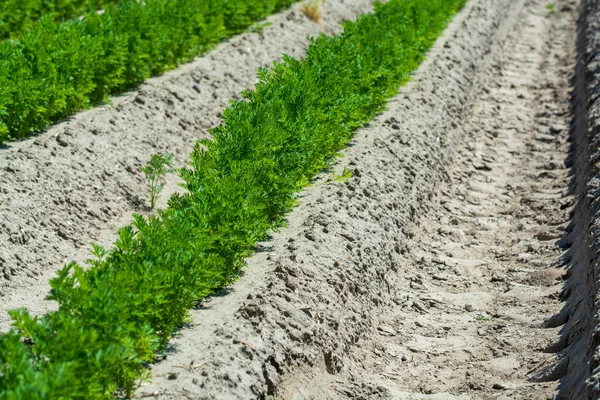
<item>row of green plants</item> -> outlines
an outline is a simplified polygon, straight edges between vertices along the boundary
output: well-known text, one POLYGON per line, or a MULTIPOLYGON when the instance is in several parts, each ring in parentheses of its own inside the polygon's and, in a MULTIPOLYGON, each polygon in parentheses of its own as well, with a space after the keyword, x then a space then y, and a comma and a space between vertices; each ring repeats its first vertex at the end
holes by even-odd
POLYGON ((225 38, 240 32, 272 13, 290 5, 296 0, 122 0, 115 5, 107 4, 104 13, 89 12, 83 17, 64 22, 57 21, 50 15, 44 16, 16 39, 0 42, 0 144, 8 140, 24 138, 78 111, 108 100, 110 95, 131 89, 151 76, 159 74, 206 51, 225 38))
POLYGON ((107 5, 115 3, 117 0, 4 0, 0 2, 0 40, 11 38, 15 38, 21 33, 28 29, 43 16, 50 15, 52 19, 58 21, 74 18, 88 12, 95 10, 100 10, 107 5))
POLYGON ((137 384, 148 377, 148 365, 167 345, 170 338, 188 318, 188 311, 201 299, 236 279, 257 242, 266 238, 269 231, 285 225, 285 216, 297 202, 297 194, 314 175, 330 164, 358 129, 385 107, 386 101, 407 81, 446 24, 466 0, 390 0, 384 4, 376 3, 374 12, 359 16, 355 22, 347 22, 341 35, 332 37, 320 36, 312 40, 304 59, 285 58, 268 69, 261 69, 255 90, 244 92, 242 100, 232 102, 223 114, 223 123, 212 131, 212 139, 198 141, 187 166, 179 171, 186 192, 170 197, 168 208, 148 217, 136 216, 133 224, 120 230, 118 239, 110 251, 94 245, 88 269, 71 262, 51 282, 50 300, 58 302, 59 309, 42 317, 31 316, 26 310, 11 311, 15 328, 0 338, 0 399, 105 399, 115 395, 131 396, 137 384))

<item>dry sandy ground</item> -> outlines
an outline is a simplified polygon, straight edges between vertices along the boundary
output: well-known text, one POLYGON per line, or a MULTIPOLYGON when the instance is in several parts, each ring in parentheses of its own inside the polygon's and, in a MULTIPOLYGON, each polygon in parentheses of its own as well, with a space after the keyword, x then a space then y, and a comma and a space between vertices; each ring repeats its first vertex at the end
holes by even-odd
POLYGON ((600 2, 593 0, 583 0, 581 17, 579 23, 578 52, 573 88, 572 153, 568 161, 573 167, 572 188, 578 199, 572 222, 568 228, 569 233, 562 241, 568 249, 563 255, 566 265, 566 282, 560 296, 565 305, 561 311, 548 321, 548 325, 561 326, 561 339, 556 347, 559 357, 557 364, 550 369, 557 375, 563 375, 558 398, 581 399, 600 399, 600 209, 600 165, 598 161, 600 140, 600 2))
MULTIPOLYGON (((555 397, 562 371, 554 352, 562 349, 558 323, 545 323, 561 313, 560 294, 564 260, 561 254, 574 202, 565 161, 569 151, 569 80, 575 58, 577 0, 557 0, 551 13, 545 0, 471 0, 437 43, 411 82, 391 101, 387 110, 359 133, 334 170, 350 169, 355 176, 343 183, 331 179, 333 170, 323 174, 302 193, 300 206, 289 215, 289 226, 261 245, 238 282, 192 311, 192 322, 182 330, 163 359, 152 366, 153 383, 144 383, 135 395, 140 398, 185 399, 233 398, 332 399, 543 399, 555 397)), ((114 231, 143 200, 143 176, 136 170, 153 152, 171 150, 180 165, 202 131, 218 122, 218 113, 231 97, 254 83, 254 70, 283 52, 302 54, 307 35, 319 30, 295 10, 270 18, 275 23, 262 34, 248 34, 224 44, 209 56, 141 86, 140 90, 115 101, 115 106, 86 112, 34 139, 10 145, 0 161, 0 241, 11 245, 0 249, 2 309, 25 305, 43 313, 47 278, 67 258, 84 259, 88 240, 110 243, 114 231)), ((324 29, 332 33, 340 19, 370 8, 370 1, 329 0, 324 29)), ((8 323, 0 317, 0 330, 8 323)))
POLYGON ((546 327, 545 321, 562 309, 557 300, 564 272, 558 240, 565 234, 574 199, 569 190, 569 172, 563 164, 568 153, 569 113, 569 81, 575 56, 576 3, 562 2, 555 14, 548 16, 544 1, 529 1, 521 12, 509 38, 503 45, 491 70, 493 77, 484 86, 473 108, 473 115, 465 124, 465 138, 457 147, 457 157, 448 172, 449 179, 440 187, 432 207, 408 240, 400 274, 393 283, 394 290, 401 293, 395 305, 378 310, 371 331, 352 347, 347 365, 338 375, 319 374, 312 370, 298 374, 290 373, 280 398, 292 398, 297 393, 371 399, 376 394, 382 398, 436 398, 537 399, 554 399, 560 371, 553 369, 559 331, 546 327), (366 382, 372 388, 368 396, 364 391, 366 382), (320 381, 316 392, 314 379, 320 381))

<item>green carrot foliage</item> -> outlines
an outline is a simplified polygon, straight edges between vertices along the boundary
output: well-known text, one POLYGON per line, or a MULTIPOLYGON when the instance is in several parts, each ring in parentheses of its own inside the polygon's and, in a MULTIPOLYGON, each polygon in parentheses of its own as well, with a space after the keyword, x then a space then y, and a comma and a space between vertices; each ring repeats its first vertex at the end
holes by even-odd
POLYGON ((173 156, 168 153, 163 154, 154 154, 145 166, 141 168, 145 175, 149 190, 150 204, 151 209, 154 210, 156 203, 160 194, 166 183, 165 179, 165 175, 174 172, 172 168, 172 160, 173 156))
POLYGON ((89 12, 84 18, 58 23, 52 14, 47 14, 16 39, 0 42, 0 144, 7 140, 23 138, 44 129, 50 124, 61 120, 78 111, 108 100, 110 95, 131 89, 153 75, 158 75, 205 52, 224 39, 240 32, 272 13, 291 4, 296 0, 122 0, 117 5, 107 4, 104 13, 89 12))
POLYGON ((20 34, 28 29, 43 16, 47 15, 51 15, 52 19, 58 21, 74 18, 90 11, 101 10, 105 5, 113 4, 118 0, 4 0, 0 2, 0 41, 10 37, 15 39, 20 34))
POLYGON ((243 100, 233 102, 223 113, 223 124, 212 131, 213 139, 198 142, 190 158, 189 166, 179 171, 187 193, 172 195, 168 208, 146 218, 137 215, 133 224, 120 230, 118 239, 111 251, 95 246, 88 270, 71 262, 51 282, 52 291, 49 298, 58 302, 59 309, 41 318, 34 317, 24 310, 13 311, 14 330, 0 338, 0 399, 106 399, 120 389, 130 396, 138 379, 147 378, 147 365, 186 319, 195 302, 235 280, 258 241, 265 239, 268 231, 284 224, 286 214, 297 202, 296 194, 311 177, 328 165, 351 138, 354 132, 385 107, 386 100, 405 83, 450 19, 467 0, 391 0, 384 4, 376 3, 374 12, 359 16, 355 22, 347 22, 341 35, 332 37, 320 36, 313 39, 304 59, 284 58, 269 70, 261 69, 256 90, 243 92, 243 100))

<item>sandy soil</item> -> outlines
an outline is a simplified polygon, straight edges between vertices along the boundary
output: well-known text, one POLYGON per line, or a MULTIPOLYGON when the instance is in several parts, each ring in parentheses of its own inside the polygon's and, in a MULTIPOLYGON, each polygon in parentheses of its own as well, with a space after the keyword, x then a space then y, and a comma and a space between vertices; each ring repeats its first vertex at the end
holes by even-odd
MULTIPOLYGON (((48 281, 67 261, 76 260, 82 262, 88 257, 90 241, 109 247, 115 239, 118 228, 130 222, 132 212, 146 212, 149 203, 144 176, 140 169, 153 154, 167 151, 173 154, 176 167, 185 163, 197 139, 208 137, 207 129, 218 125, 220 114, 232 98, 255 84, 257 68, 265 67, 285 53, 295 56, 303 56, 310 36, 339 32, 341 22, 371 9, 372 0, 329 0, 323 7, 323 19, 320 26, 309 20, 300 10, 299 4, 266 20, 271 24, 260 33, 247 33, 225 42, 209 54, 164 75, 147 81, 136 91, 113 99, 113 105, 97 108, 78 114, 71 120, 54 126, 38 136, 0 148, 0 268, 0 331, 6 330, 10 322, 6 310, 25 306, 38 314, 52 309, 53 303, 42 301, 48 290, 48 281)), ((172 176, 157 206, 164 207, 170 194, 178 188, 176 179, 172 176)))
POLYGON ((338 375, 322 375, 313 370, 290 374, 279 398, 292 398, 295 393, 322 398, 325 394, 332 398, 441 398, 516 399, 554 399, 560 370, 555 369, 558 329, 544 323, 562 308, 557 301, 564 273, 559 240, 566 232, 574 198, 568 189, 569 171, 563 165, 568 152, 569 112, 569 79, 575 54, 575 2, 562 2, 557 13, 549 16, 542 1, 526 2, 508 41, 504 44, 492 69, 494 78, 485 84, 473 108, 473 115, 466 124, 465 140, 457 147, 457 157, 449 171, 449 180, 439 188, 435 204, 408 241, 400 274, 393 283, 394 290, 402 294, 394 306, 378 310, 370 333, 361 337, 352 348, 347 365, 338 375), (315 388, 314 378, 322 378, 320 384, 315 388))
MULTIPOLYGON (((390 102, 387 110, 359 132, 333 171, 324 172, 302 195, 300 206, 290 214, 288 227, 261 243, 240 280, 191 311, 192 320, 173 340, 168 353, 152 367, 152 383, 144 383, 135 395, 139 398, 188 399, 325 399, 460 399, 508 399, 585 398, 581 377, 591 354, 588 339, 565 340, 576 324, 575 312, 591 314, 594 300, 589 295, 567 296, 570 284, 575 294, 594 279, 569 280, 564 292, 562 278, 574 274, 569 246, 587 255, 585 236, 588 209, 581 206, 573 213, 576 195, 584 198, 588 156, 569 153, 569 124, 573 114, 585 112, 570 107, 569 86, 576 56, 577 0, 556 0, 551 12, 545 0, 471 0, 436 44, 412 81, 390 102), (355 175, 343 183, 330 178, 345 167, 355 175), (574 396, 565 378, 579 383, 580 391, 574 396), (592 305, 587 312, 576 306, 582 298, 592 305), (559 302, 569 296, 566 308, 559 302)), ((115 100, 115 106, 86 112, 34 139, 2 149, 0 185, 0 241, 11 245, 0 249, 2 309, 25 305, 40 313, 49 306, 40 300, 47 290, 47 277, 67 258, 84 259, 88 240, 110 243, 115 227, 124 223, 131 211, 144 205, 143 176, 136 170, 154 152, 170 150, 181 165, 195 140, 218 121, 218 113, 230 98, 254 83, 254 70, 283 52, 302 54, 308 34, 335 31, 338 21, 370 7, 370 1, 328 0, 327 19, 322 28, 310 23, 295 9, 271 18, 274 24, 262 34, 248 34, 226 43, 209 56, 141 86, 139 91, 115 100)), ((6 329, 6 321, 0 309, 0 329, 6 329)))
POLYGON ((572 148, 569 163, 573 165, 572 189, 577 196, 577 203, 572 223, 569 227, 569 234, 562 240, 568 249, 563 256, 567 271, 567 280, 559 298, 564 301, 564 308, 548 322, 552 325, 561 325, 561 338, 557 347, 559 358, 551 369, 565 376, 561 380, 559 398, 572 399, 596 399, 600 398, 600 320, 600 257, 600 204, 598 150, 600 146, 600 84, 600 3, 592 0, 582 0, 582 14, 579 25, 578 53, 573 94, 572 148))
MULTIPOLYGON (((581 337, 578 333, 577 321, 588 321, 584 344, 589 365, 584 364, 583 368, 574 371, 580 375, 579 383, 589 374, 589 379, 585 382, 587 395, 591 398, 600 398, 600 236, 600 166, 598 162, 598 153, 600 147, 600 5, 597 1, 584 0, 585 14, 582 34, 585 35, 585 47, 580 48, 580 60, 585 63, 585 75, 579 75, 579 80, 584 79, 585 91, 578 94, 586 96, 584 102, 586 109, 585 130, 583 134, 589 137, 589 148, 579 149, 579 153, 588 156, 587 161, 588 172, 585 192, 588 202, 584 210, 588 212, 584 219, 588 223, 583 225, 589 230, 587 253, 590 263, 583 276, 577 276, 577 269, 571 273, 572 280, 587 280, 589 286, 578 287, 574 285, 568 288, 571 293, 576 293, 577 289, 582 290, 588 289, 586 303, 592 307, 582 309, 587 312, 586 319, 578 319, 578 313, 571 308, 569 323, 565 328, 565 334, 569 334, 569 346, 568 353, 572 359, 578 356, 578 352, 581 348, 581 337)), ((573 296, 568 305, 573 306, 580 296, 573 296)), ((569 393, 569 387, 565 385, 563 393, 569 393)))

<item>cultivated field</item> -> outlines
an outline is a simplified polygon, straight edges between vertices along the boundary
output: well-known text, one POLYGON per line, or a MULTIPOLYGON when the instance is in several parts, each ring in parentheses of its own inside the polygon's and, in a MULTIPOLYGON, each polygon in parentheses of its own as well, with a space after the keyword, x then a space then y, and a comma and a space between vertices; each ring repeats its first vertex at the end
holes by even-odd
POLYGON ((598 317, 599 182, 598 157, 600 114, 600 3, 592 0, 388 0, 382 4, 366 0, 150 0, 146 1, 10 0, 0 7, 0 399, 83 399, 128 398, 197 399, 600 399, 598 317))

